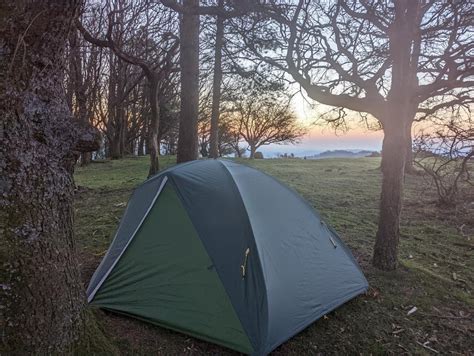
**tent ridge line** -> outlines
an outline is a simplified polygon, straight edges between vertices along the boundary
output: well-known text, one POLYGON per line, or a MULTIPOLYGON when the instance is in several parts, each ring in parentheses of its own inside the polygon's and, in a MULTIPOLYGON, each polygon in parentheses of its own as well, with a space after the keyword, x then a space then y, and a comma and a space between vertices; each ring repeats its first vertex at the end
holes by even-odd
POLYGON ((193 160, 195 161, 190 161, 177 164, 167 168, 161 171, 157 174, 145 180, 142 184, 148 183, 157 179, 158 179, 167 174, 174 171, 174 170, 178 170, 185 166, 199 162, 201 160, 193 160))
POLYGON ((165 175, 154 198, 153 199, 150 204, 144 215, 125 246, 110 267, 103 276, 89 296, 87 298, 87 302, 89 303, 91 302, 102 285, 108 277, 122 256, 125 252, 132 241, 153 207, 156 201, 163 189, 168 179, 169 178, 165 175))

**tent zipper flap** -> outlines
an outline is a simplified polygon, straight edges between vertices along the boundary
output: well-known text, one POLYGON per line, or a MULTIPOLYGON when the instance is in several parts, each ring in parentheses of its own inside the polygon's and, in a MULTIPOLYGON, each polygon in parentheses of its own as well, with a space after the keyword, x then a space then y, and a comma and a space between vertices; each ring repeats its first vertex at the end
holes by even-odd
POLYGON ((93 299, 97 292, 108 277, 122 256, 125 252, 132 241, 148 215, 155 203, 157 199, 164 187, 168 179, 166 175, 163 179, 155 196, 151 202, 150 205, 127 243, 116 259, 111 266, 104 275, 92 292, 88 295, 87 302, 90 303, 93 299))

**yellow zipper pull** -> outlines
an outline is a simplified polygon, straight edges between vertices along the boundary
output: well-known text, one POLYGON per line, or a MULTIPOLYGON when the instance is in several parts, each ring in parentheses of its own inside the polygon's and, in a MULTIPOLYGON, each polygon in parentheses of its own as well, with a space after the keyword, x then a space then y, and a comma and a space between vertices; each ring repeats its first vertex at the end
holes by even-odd
POLYGON ((248 247, 245 252, 244 262, 243 263, 240 267, 241 267, 242 274, 242 278, 245 278, 246 272, 247 263, 248 259, 248 256, 250 252, 250 250, 248 247))

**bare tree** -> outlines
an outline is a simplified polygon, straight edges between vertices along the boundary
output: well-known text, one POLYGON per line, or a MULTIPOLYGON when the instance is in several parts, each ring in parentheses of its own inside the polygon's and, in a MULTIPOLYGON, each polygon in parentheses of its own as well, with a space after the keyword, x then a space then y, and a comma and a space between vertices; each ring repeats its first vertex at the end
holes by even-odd
POLYGON ((292 111, 289 104, 288 99, 274 92, 267 92, 259 90, 253 90, 238 95, 231 103, 230 113, 232 122, 232 130, 249 144, 250 158, 254 158, 257 149, 264 145, 275 144, 295 143, 305 132, 304 128, 298 123, 295 115, 292 111))
POLYGON ((74 189, 72 173, 77 153, 98 149, 96 131, 75 121, 67 104, 63 85, 66 62, 66 47, 71 26, 78 14, 81 1, 31 1, 1 3, 0 18, 0 112, 3 127, 0 131, 0 190, 2 247, 0 252, 3 266, 1 295, 3 320, 2 327, 3 351, 12 354, 59 354, 70 353, 74 345, 85 335, 87 317, 85 293, 81 280, 74 239, 72 202, 74 189))
MULTIPOLYGON (((94 120, 96 107, 100 105, 100 91, 101 87, 105 55, 101 48, 97 48, 85 42, 77 29, 73 29, 70 34, 69 39, 67 76, 66 77, 66 93, 68 104, 77 120, 81 122, 85 125, 98 125, 98 121, 94 120)), ((80 157, 81 165, 87 165, 91 160, 92 156, 92 152, 83 152, 80 157)))
MULTIPOLYGON (((216 16, 219 22, 225 19, 241 16, 256 9, 257 0, 238 0, 240 1, 229 0, 224 2, 218 1, 217 5, 215 4, 208 4, 201 6, 199 0, 184 0, 181 2, 174 0, 160 0, 162 4, 172 9, 181 14, 180 33, 181 98, 180 123, 178 146, 178 154, 177 161, 182 162, 197 159, 198 139, 199 90, 199 43, 200 15, 205 15, 216 16)), ((218 113, 216 110, 214 115, 213 136, 213 140, 218 128, 218 113)), ((218 89, 216 85, 214 92, 216 93, 215 102, 216 108, 219 104, 218 97, 218 89)), ((216 77, 216 84, 219 80, 219 71, 216 77)), ((215 54, 220 56, 220 51, 215 54)))
POLYGON ((78 26, 86 40, 98 46, 110 48, 118 58, 126 62, 140 67, 148 82, 148 98, 151 111, 151 119, 149 132, 150 152, 150 163, 149 176, 156 174, 159 169, 159 162, 158 158, 160 149, 158 140, 159 132, 159 99, 159 95, 166 77, 174 70, 174 60, 178 48, 179 42, 173 32, 173 28, 175 20, 172 12, 161 9, 150 14, 150 4, 147 0, 140 3, 134 2, 127 5, 123 2, 119 2, 119 7, 112 10, 108 13, 108 22, 105 39, 100 39, 93 36, 78 21, 78 26), (114 37, 122 38, 125 31, 132 31, 139 23, 145 31, 140 32, 145 41, 149 41, 146 29, 151 25, 160 32, 160 43, 155 45, 156 50, 153 56, 148 45, 144 46, 142 53, 132 54, 126 50, 123 41, 117 41, 114 37), (127 10, 128 19, 125 19, 125 10, 127 10))
POLYGON ((458 117, 454 117, 446 124, 444 121, 431 123, 428 130, 420 129, 414 140, 415 158, 413 162, 425 172, 436 188, 438 196, 438 205, 446 207, 455 206, 459 196, 460 183, 474 187, 474 181, 472 178, 474 168, 473 164, 474 152, 474 127, 470 120, 463 120, 458 117))
POLYGON ((436 99, 441 107, 449 106, 465 97, 462 93, 473 88, 474 80, 473 53, 474 49, 472 20, 473 6, 470 2, 454 1, 423 1, 419 0, 377 1, 352 0, 332 2, 299 0, 295 2, 270 1, 261 8, 271 21, 259 16, 243 19, 239 24, 245 45, 242 56, 254 56, 255 60, 266 62, 285 72, 302 87, 310 98, 322 104, 333 106, 341 114, 340 119, 346 118, 343 108, 362 113, 368 113, 380 121, 384 131, 382 162, 383 177, 379 220, 373 259, 373 265, 385 270, 394 270, 397 265, 400 214, 402 203, 403 177, 406 154, 399 154, 409 146, 411 126, 418 113, 432 109, 432 101, 436 99))

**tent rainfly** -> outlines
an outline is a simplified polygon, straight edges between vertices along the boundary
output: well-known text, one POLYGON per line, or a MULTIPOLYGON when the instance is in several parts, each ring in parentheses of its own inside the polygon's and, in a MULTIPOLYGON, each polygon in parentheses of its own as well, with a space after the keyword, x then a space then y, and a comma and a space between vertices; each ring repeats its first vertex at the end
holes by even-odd
POLYGON ((248 354, 265 355, 321 317, 342 304, 367 290, 368 284, 352 254, 333 229, 323 221, 317 212, 295 192, 272 177, 247 166, 224 160, 200 160, 177 165, 148 180, 136 189, 130 200, 110 248, 92 277, 87 292, 89 303, 93 306, 124 314, 248 354))

